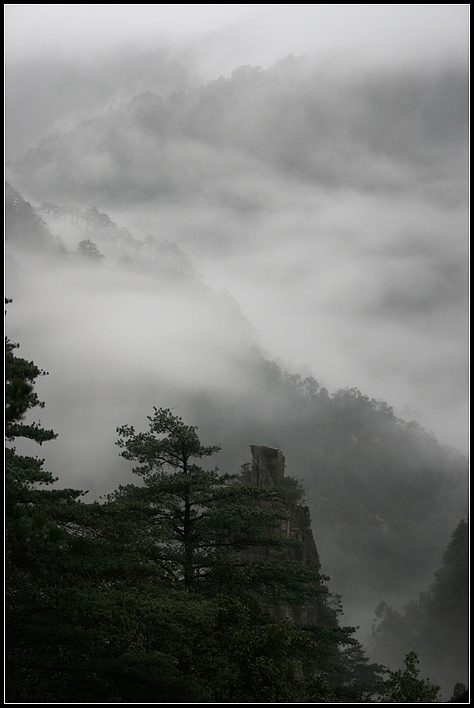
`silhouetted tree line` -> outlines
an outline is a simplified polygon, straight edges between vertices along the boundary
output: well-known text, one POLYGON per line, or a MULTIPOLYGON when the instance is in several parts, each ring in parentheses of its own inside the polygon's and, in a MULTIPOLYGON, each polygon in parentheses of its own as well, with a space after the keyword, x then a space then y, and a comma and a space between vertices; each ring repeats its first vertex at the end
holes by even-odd
MULTIPOLYGON (((77 253, 90 263, 109 262, 98 249, 114 243, 120 268, 138 273, 159 275, 160 282, 197 287, 210 306, 224 313, 246 339, 234 354, 235 360, 252 393, 238 404, 209 394, 196 401, 195 407, 201 426, 219 433, 221 464, 236 470, 241 463, 241 449, 253 440, 261 440, 283 449, 294 473, 303 480, 321 555, 326 558, 333 581, 341 594, 354 592, 354 577, 361 588, 371 588, 378 594, 405 592, 408 583, 421 587, 438 563, 441 552, 449 540, 449 532, 466 512, 467 478, 467 460, 455 450, 442 445, 416 422, 401 420, 386 402, 370 398, 355 388, 341 389, 331 393, 313 377, 289 372, 266 356, 252 343, 253 329, 229 293, 216 294, 200 283, 190 259, 176 244, 150 235, 143 241, 134 238, 130 231, 114 224, 108 215, 94 208, 80 212, 106 225, 106 236, 97 226, 98 245, 91 239, 81 240, 77 253), (271 403, 266 416, 260 416, 254 400, 271 403)), ((16 190, 7 184, 7 244, 22 242, 22 233, 31 247, 52 253, 44 238, 46 232, 49 244, 56 243, 45 223, 16 190)), ((67 258, 61 250, 64 267, 77 260, 76 253, 67 258)), ((49 203, 48 209, 61 208, 49 203)))
MULTIPOLYGON (((452 535, 451 540, 443 556, 441 567, 434 574, 435 580, 429 590, 419 594, 418 598, 407 604, 400 613, 385 602, 381 602, 376 611, 376 618, 371 637, 371 649, 380 660, 392 664, 400 662, 409 647, 415 649, 423 658, 424 670, 434 673, 445 685, 453 686, 461 679, 466 680, 469 675, 469 528, 467 520, 461 520, 452 535)), ((458 690, 460 696, 464 691, 458 690)))
POLYGON ((423 702, 435 700, 439 688, 430 681, 418 679, 417 655, 407 654, 405 672, 394 672, 369 662, 350 627, 341 627, 335 622, 304 626, 276 619, 267 608, 279 602, 303 603, 308 596, 319 595, 324 603, 330 599, 319 568, 287 560, 283 575, 274 560, 245 560, 240 551, 251 546, 272 545, 277 553, 287 542, 279 532, 269 537, 268 528, 277 528, 285 514, 284 507, 261 505, 275 490, 249 487, 238 476, 205 469, 199 463, 219 451, 217 446, 203 446, 195 429, 169 410, 155 408, 146 433, 125 425, 117 429, 122 456, 139 464, 134 470, 143 483, 124 485, 100 502, 85 504, 82 491, 51 486, 57 481, 43 467, 42 459, 18 454, 12 443, 24 436, 41 444, 56 437, 54 432, 24 419, 31 409, 43 405, 34 391, 35 380, 46 372, 14 353, 18 345, 6 340, 6 562, 6 680, 8 702, 303 702, 386 701, 423 702))
MULTIPOLYGON (((80 123, 71 132, 46 137, 11 168, 19 181, 25 174, 38 193, 75 194, 82 200, 89 200, 100 194, 103 201, 122 203, 161 199, 178 199, 203 192, 206 172, 210 174, 221 164, 216 153, 224 149, 262 163, 272 169, 314 183, 335 184, 381 190, 394 186, 391 177, 385 172, 371 173, 363 167, 367 160, 384 158, 407 161, 416 171, 425 160, 436 170, 444 169, 433 150, 437 146, 465 142, 468 134, 468 75, 464 67, 451 67, 431 72, 398 68, 375 73, 339 71, 336 66, 316 64, 290 56, 266 70, 249 66, 239 67, 227 78, 221 77, 202 86, 176 92, 164 98, 149 91, 137 95, 125 105, 80 123), (89 172, 84 180, 90 157, 106 171, 89 172)), ((259 209, 259 200, 250 196, 238 201, 224 191, 218 198, 223 205, 232 206, 243 212, 259 209)))

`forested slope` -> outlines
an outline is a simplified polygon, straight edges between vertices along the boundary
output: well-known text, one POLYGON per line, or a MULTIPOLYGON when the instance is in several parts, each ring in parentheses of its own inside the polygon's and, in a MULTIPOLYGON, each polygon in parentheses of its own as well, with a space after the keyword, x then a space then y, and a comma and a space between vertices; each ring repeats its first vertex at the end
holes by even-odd
MULTIPOLYGON (((248 458, 249 444, 266 444, 284 450, 290 472, 303 480, 319 549, 326 570, 333 579, 333 589, 350 602, 376 606, 379 597, 395 598, 418 592, 428 581, 459 518, 467 513, 467 460, 456 451, 443 445, 413 421, 405 421, 396 416, 388 403, 369 398, 357 389, 344 389, 330 393, 312 376, 293 375, 264 355, 259 347, 251 324, 241 313, 237 303, 228 293, 216 293, 204 284, 188 256, 174 243, 150 236, 141 241, 97 210, 44 204, 38 214, 11 186, 7 189, 7 251, 15 254, 18 272, 12 281, 16 288, 22 288, 22 259, 33 250, 54 261, 58 293, 64 287, 61 274, 84 273, 77 296, 89 296, 85 289, 94 282, 95 302, 100 302, 102 288, 125 288, 124 297, 142 281, 148 292, 166 307, 169 297, 177 297, 183 308, 199 307, 198 316, 207 318, 221 333, 228 332, 228 351, 211 345, 205 349, 206 365, 214 361, 214 389, 204 385, 207 374, 203 369, 203 386, 186 386, 182 379, 167 378, 160 362, 154 370, 154 385, 133 391, 135 418, 141 422, 145 411, 163 399, 179 405, 199 423, 200 429, 223 448, 216 458, 222 468, 236 471, 248 458), (96 250, 69 250, 55 241, 39 213, 65 232, 70 243, 92 244, 96 250), (25 213, 31 221, 28 237, 23 236, 25 213)), ((88 472, 97 490, 107 490, 101 470, 88 472)), ((108 452, 103 466, 114 469, 113 452, 108 452)), ((104 441, 109 439, 117 420, 110 420, 111 431, 104 430, 104 441)), ((98 439, 106 419, 92 435, 98 439)), ((128 384, 123 379, 117 385, 127 391, 128 384)), ((196 366, 205 361, 197 353, 196 366)), ((196 352, 204 345, 195 341, 196 352)), ((121 410, 113 405, 114 416, 121 410)))

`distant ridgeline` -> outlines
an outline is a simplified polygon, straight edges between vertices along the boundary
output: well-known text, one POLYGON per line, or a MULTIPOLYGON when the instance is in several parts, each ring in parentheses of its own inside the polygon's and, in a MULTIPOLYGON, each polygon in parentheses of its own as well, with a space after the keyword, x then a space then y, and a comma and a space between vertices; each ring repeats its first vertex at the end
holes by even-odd
POLYGON ((194 268, 188 256, 173 242, 155 237, 150 234, 143 240, 134 239, 130 229, 116 225, 106 213, 101 212, 94 206, 83 210, 78 207, 69 205, 63 206, 44 201, 39 207, 33 207, 10 183, 6 182, 5 189, 5 221, 6 241, 9 246, 36 251, 47 251, 69 256, 74 255, 84 256, 89 262, 97 262, 106 257, 100 253, 95 242, 112 258, 112 262, 124 269, 190 279, 195 279, 194 268), (68 233, 70 239, 75 237, 75 250, 70 252, 64 241, 64 231, 68 233), (63 230, 62 236, 53 236, 52 228, 63 230))
POLYGON ((345 188, 394 188, 392 172, 378 167, 377 152, 383 144, 385 160, 402 159, 416 170, 420 154, 426 155, 426 160, 442 169, 432 152, 440 152, 440 145, 453 146, 453 140, 464 145, 468 134, 466 99, 469 79, 465 67, 433 68, 428 72, 391 68, 381 72, 339 71, 331 61, 314 65, 311 60, 289 56, 266 70, 249 66, 237 68, 229 79, 222 77, 193 90, 174 93, 167 98, 146 90, 118 108, 77 123, 71 130, 46 137, 8 169, 16 184, 43 200, 54 194, 55 200, 125 204, 184 198, 213 191, 222 204, 250 210, 258 207, 258 199, 243 192, 243 199, 235 199, 235 183, 229 188, 229 167, 235 167, 235 161, 253 171, 256 160, 277 173, 296 175, 310 184, 339 184, 345 188), (368 159, 374 160, 372 170, 365 169, 368 159), (225 189, 216 189, 215 176, 225 189), (396 123, 405 126, 404 130, 393 130, 396 123), (451 120, 445 119, 447 106, 451 120))
MULTIPOLYGON (((285 477, 285 458, 280 449, 259 445, 251 445, 252 463, 243 467, 243 482, 256 487, 272 487, 276 489, 275 497, 270 501, 259 502, 269 509, 279 508, 283 504, 287 513, 287 518, 283 520, 281 528, 283 536, 286 540, 293 540, 295 544, 276 549, 270 546, 251 547, 242 553, 243 557, 253 560, 273 558, 280 562, 287 560, 298 561, 319 572, 320 560, 311 527, 310 507, 301 505, 295 500, 301 492, 298 481, 291 477, 285 477)), ((337 625, 336 614, 328 605, 321 593, 317 592, 302 605, 283 604, 272 608, 273 614, 282 619, 287 619, 302 625, 316 624, 326 626, 337 625)))
MULTIPOLYGON (((133 287, 138 274, 166 287, 172 282, 193 302, 200 302, 210 321, 219 322, 242 347, 232 346, 232 363, 242 384, 238 400, 233 389, 226 392, 187 388, 181 396, 179 389, 172 390, 173 401, 186 407, 204 433, 222 444, 219 462, 220 469, 238 469, 250 441, 257 438, 284 449, 294 475, 303 480, 324 567, 338 592, 358 603, 365 602, 374 608, 382 597, 394 603, 394 594, 416 594, 429 583, 458 520, 467 516, 468 462, 461 453, 442 445, 416 422, 400 419, 386 402, 370 398, 355 387, 330 392, 312 376, 305 377, 280 367, 258 348, 251 323, 245 318, 235 300, 226 292, 218 294, 203 284, 188 257, 176 244, 150 235, 141 241, 94 207, 82 209, 45 202, 37 209, 7 182, 5 216, 6 276, 14 279, 23 266, 22 253, 36 253, 66 268, 75 264, 96 266, 97 283, 104 271, 130 272, 133 287), (74 248, 70 252, 61 238, 52 234, 51 228, 68 237, 74 248)), ((144 408, 156 402, 149 393, 140 400, 144 408)), ((253 463, 261 480, 263 467, 253 463)), ((295 520, 294 529, 306 526, 295 520)))

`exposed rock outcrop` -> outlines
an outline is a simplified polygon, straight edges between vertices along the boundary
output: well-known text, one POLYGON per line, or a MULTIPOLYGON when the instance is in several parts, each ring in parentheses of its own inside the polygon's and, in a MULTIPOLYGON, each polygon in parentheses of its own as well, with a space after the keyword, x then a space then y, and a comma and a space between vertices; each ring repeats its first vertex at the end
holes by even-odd
MULTIPOLYGON (((258 445, 251 445, 252 461, 245 474, 245 482, 254 486, 275 488, 275 494, 273 501, 263 503, 274 509, 285 507, 287 512, 286 518, 282 522, 281 531, 285 538, 294 540, 295 544, 286 546, 276 554, 275 549, 269 546, 254 547, 245 552, 246 557, 258 558, 271 558, 281 560, 296 560, 302 563, 314 565, 318 570, 321 564, 312 531, 309 507, 301 505, 290 499, 288 482, 292 479, 285 476, 285 457, 279 449, 258 445)), ((303 625, 313 623, 328 626, 337 624, 335 613, 328 605, 323 591, 309 598, 303 606, 283 605, 271 608, 275 615, 303 625)))
POLYGON ((281 488, 284 482, 285 466, 285 458, 280 449, 263 446, 251 445, 250 447, 252 454, 252 462, 249 483, 253 486, 274 487, 281 488))

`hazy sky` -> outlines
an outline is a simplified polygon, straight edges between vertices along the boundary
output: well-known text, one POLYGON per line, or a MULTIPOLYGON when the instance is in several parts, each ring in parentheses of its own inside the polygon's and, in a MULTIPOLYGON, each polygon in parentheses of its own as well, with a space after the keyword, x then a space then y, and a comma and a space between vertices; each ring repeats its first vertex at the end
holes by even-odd
MULTIPOLYGON (((305 365, 329 388, 356 386, 372 397, 385 399, 401 413, 406 404, 421 424, 435 431, 440 440, 467 449, 465 292, 461 272, 467 246, 467 219, 464 205, 446 204, 435 196, 464 190, 463 156, 446 149, 446 169, 439 184, 431 184, 428 164, 433 154, 424 154, 417 165, 378 153, 376 161, 355 147, 346 172, 373 173, 379 182, 392 181, 393 191, 383 194, 341 185, 315 187, 296 184, 267 166, 256 168, 250 160, 218 150, 203 157, 216 168, 213 186, 246 201, 256 198, 262 205, 261 216, 246 220, 234 210, 195 206, 186 210, 156 204, 115 206, 94 202, 118 224, 132 228, 138 239, 156 229, 167 238, 182 243, 211 287, 229 289, 256 327, 262 345, 269 355, 295 367, 305 365), (242 252, 217 255, 186 235, 196 233, 196 224, 209 233, 234 232, 237 241, 250 238, 242 252)), ((5 5, 6 63, 34 67, 38 51, 59 59, 90 61, 92 83, 96 54, 129 42, 140 48, 155 48, 164 42, 205 79, 228 74, 241 63, 267 66, 287 55, 356 48, 374 74, 388 64, 434 67, 449 55, 467 59, 470 5, 5 5)), ((43 83, 45 95, 22 98, 15 105, 14 124, 28 136, 20 144, 32 147, 43 136, 26 130, 34 106, 54 108, 61 97, 52 79, 43 83), (47 94, 48 86, 57 91, 55 96, 47 94)), ((366 123, 369 136, 379 130, 376 115, 366 123)), ((388 129, 403 136, 403 126, 395 117, 388 129)), ((340 159, 331 146, 325 159, 329 164, 340 159)), ((106 111, 91 104, 92 115, 106 111)), ((71 339, 71 357, 79 356, 71 339)), ((189 146, 188 155, 203 146, 189 146)), ((104 358, 108 357, 108 343, 104 341, 104 358)), ((70 126, 80 119, 73 112, 70 126)), ((67 338, 67 330, 54 335, 67 338)), ((34 345, 29 356, 36 357, 34 345)))
POLYGON ((398 5, 339 4, 335 5, 235 4, 222 5, 188 4, 131 5, 127 4, 100 5, 6 4, 5 9, 5 48, 7 60, 30 56, 39 51, 57 51, 86 54, 99 48, 105 49, 122 42, 137 41, 152 46, 157 33, 168 32, 181 35, 218 29, 234 23, 243 23, 253 35, 251 45, 246 46, 249 62, 261 61, 263 66, 291 52, 298 54, 339 47, 358 46, 379 54, 403 55, 406 51, 431 57, 444 51, 465 51, 469 33, 469 5, 426 4, 398 5))

